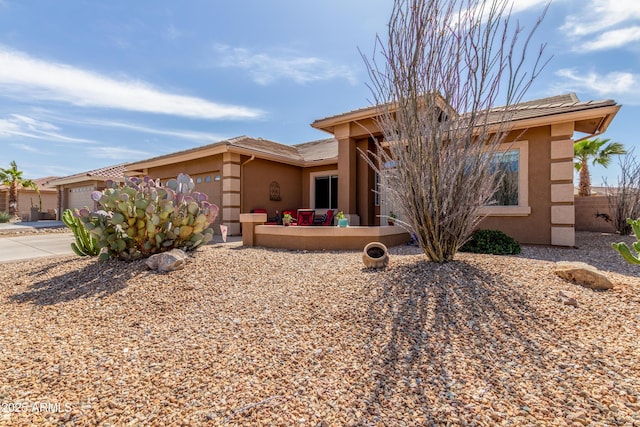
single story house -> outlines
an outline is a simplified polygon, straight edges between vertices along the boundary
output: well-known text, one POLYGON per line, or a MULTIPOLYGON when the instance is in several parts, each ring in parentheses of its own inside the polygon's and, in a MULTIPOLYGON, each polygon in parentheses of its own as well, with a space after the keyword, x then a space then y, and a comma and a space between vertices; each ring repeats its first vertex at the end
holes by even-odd
MULTIPOLYGON (((29 221, 31 217, 30 211, 33 206, 39 208, 40 216, 41 219, 56 219, 57 197, 56 188, 50 183, 58 177, 44 177, 33 180, 38 187, 38 192, 30 188, 19 188, 17 195, 17 215, 24 221, 29 221)), ((9 211, 9 186, 0 185, 0 212, 9 211)))
POLYGON ((56 188, 58 217, 59 220, 64 210, 87 207, 92 210, 96 210, 96 204, 91 198, 91 193, 96 190, 101 190, 105 188, 105 181, 110 180, 120 182, 124 182, 125 170, 125 163, 116 165, 109 166, 64 177, 58 178, 51 181, 50 184, 56 188))
MULTIPOLYGON (((318 213, 331 209, 342 211, 349 216, 351 225, 377 226, 386 223, 379 218, 394 209, 382 195, 374 191, 380 179, 361 156, 359 151, 375 150, 374 138, 382 137, 376 121, 377 107, 369 107, 317 120, 311 126, 331 134, 332 138, 290 146, 258 138, 243 136, 125 165, 125 174, 131 176, 149 176, 163 180, 173 178, 180 172, 189 174, 195 181, 197 190, 208 194, 210 200, 222 209, 216 222, 227 224, 230 234, 241 234, 239 214, 266 208, 269 217, 288 209, 313 208, 318 213)), ((575 140, 604 133, 621 106, 612 100, 580 102, 574 93, 519 103, 510 123, 511 131, 503 147, 511 155, 517 188, 514 199, 504 205, 485 208, 486 217, 480 226, 502 230, 522 243, 573 246, 575 242, 575 212, 573 192, 573 145, 575 140)))

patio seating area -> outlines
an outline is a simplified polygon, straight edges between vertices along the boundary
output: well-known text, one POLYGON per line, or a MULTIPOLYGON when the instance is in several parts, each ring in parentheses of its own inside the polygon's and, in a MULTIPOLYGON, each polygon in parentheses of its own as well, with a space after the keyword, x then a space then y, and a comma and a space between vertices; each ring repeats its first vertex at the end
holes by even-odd
POLYGON ((275 211, 275 215, 271 217, 266 209, 259 208, 257 209, 253 209, 251 213, 267 215, 267 220, 264 225, 284 225, 282 220, 285 215, 290 215, 292 219, 290 226, 333 226, 334 212, 332 209, 328 209, 325 214, 317 214, 315 209, 302 208, 290 210, 283 210, 282 215, 277 211, 275 211))
POLYGON ((249 213, 240 215, 242 230, 243 246, 255 246, 295 250, 362 250, 369 242, 381 242, 388 247, 406 244, 411 238, 408 232, 397 226, 362 226, 334 227, 307 225, 301 225, 300 219, 297 226, 287 227, 280 225, 269 225, 266 213, 249 213))

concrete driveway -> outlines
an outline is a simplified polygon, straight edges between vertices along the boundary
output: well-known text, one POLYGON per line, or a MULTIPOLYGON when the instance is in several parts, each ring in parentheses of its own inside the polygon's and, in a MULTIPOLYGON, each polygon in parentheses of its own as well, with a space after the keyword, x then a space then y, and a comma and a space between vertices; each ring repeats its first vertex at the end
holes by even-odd
POLYGON ((75 254, 69 245, 74 241, 73 233, 53 233, 51 234, 34 235, 11 237, 0 237, 0 263, 37 258, 75 254))
MULTIPOLYGON (((47 257, 70 255, 75 255, 70 246, 74 239, 73 233, 58 233, 10 237, 0 237, 0 263, 47 257)), ((240 246, 242 243, 242 236, 230 236, 225 245, 240 246)), ((215 235, 211 245, 223 245, 221 236, 215 235)))

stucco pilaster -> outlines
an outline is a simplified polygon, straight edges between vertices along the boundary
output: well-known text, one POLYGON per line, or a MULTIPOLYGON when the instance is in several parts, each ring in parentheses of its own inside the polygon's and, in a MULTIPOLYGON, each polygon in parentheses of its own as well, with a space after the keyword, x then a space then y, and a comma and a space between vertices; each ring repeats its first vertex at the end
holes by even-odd
POLYGON ((335 131, 336 139, 338 139, 338 209, 350 217, 350 223, 354 225, 360 222, 357 214, 356 197, 357 183, 357 175, 356 171, 357 165, 357 152, 355 139, 350 137, 350 126, 348 123, 337 126, 335 131))
POLYGON ((223 154, 222 175, 222 205, 220 214, 221 218, 221 223, 227 226, 229 235, 236 235, 240 234, 240 209, 241 173, 240 163, 241 159, 239 154, 227 152, 223 154))

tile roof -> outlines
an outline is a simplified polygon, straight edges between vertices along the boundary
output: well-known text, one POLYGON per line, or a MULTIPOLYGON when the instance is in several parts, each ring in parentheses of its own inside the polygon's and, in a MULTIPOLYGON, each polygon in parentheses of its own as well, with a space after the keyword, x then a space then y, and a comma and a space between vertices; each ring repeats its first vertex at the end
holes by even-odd
MULTIPOLYGON (((617 105, 614 100, 585 101, 581 102, 574 93, 524 102, 509 107, 512 115, 511 120, 512 122, 520 120, 544 117, 559 114, 563 114, 587 110, 597 108, 617 105)), ((498 122, 502 117, 504 106, 494 108, 489 111, 489 123, 498 122), (491 118, 492 114, 496 118, 491 118)))
POLYGON ((237 138, 233 140, 229 140, 228 145, 248 149, 250 150, 278 156, 298 161, 304 161, 303 158, 294 146, 286 145, 272 141, 267 140, 260 138, 245 137, 237 138))
MULTIPOLYGON (((567 93, 523 102, 510 106, 511 111, 513 112, 512 121, 542 117, 558 114, 580 111, 600 107, 617 105, 614 100, 589 101, 581 102, 575 93, 567 93)), ((370 106, 353 110, 343 113, 315 120, 312 125, 328 120, 338 119, 344 117, 350 117, 358 113, 368 114, 372 117, 377 114, 376 106, 370 106)), ((489 123, 495 123, 504 117, 500 114, 503 110, 505 106, 500 106, 489 110, 490 114, 495 112, 495 121, 489 116, 489 123)))
POLYGON ((262 154, 270 157, 280 158, 285 161, 290 161, 296 163, 312 162, 331 159, 337 159, 338 150, 337 147, 337 140, 333 139, 326 139, 294 145, 287 145, 261 138, 255 138, 244 135, 213 143, 196 147, 155 157, 138 162, 131 163, 127 165, 130 170, 142 167, 146 167, 145 163, 167 160, 167 162, 176 157, 193 155, 193 158, 197 158, 200 151, 202 157, 212 155, 212 153, 217 154, 216 147, 237 148, 258 155, 262 154))
POLYGON ((337 158, 338 156, 338 141, 334 138, 330 138, 328 139, 318 140, 300 144, 294 146, 298 151, 303 159, 308 162, 337 158))
MULTIPOLYGON (((57 190, 49 183, 59 177, 49 176, 40 178, 32 179, 37 185, 40 192, 54 192, 57 190)), ((10 187, 0 184, 0 191, 6 190, 10 187)))
POLYGON ((123 180, 127 163, 123 163, 121 164, 108 166, 59 178, 55 179, 50 182, 51 185, 61 185, 62 183, 79 182, 87 180, 105 180, 109 179, 118 180, 123 180))

